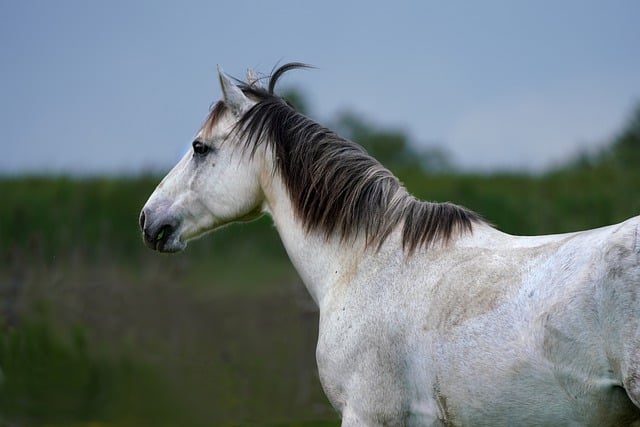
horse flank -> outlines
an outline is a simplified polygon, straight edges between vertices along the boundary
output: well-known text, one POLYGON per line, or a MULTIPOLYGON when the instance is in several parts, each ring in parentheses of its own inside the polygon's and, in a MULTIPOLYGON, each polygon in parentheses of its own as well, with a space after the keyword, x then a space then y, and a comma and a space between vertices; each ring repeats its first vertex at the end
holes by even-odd
MULTIPOLYGON (((282 98, 274 94, 275 82, 286 70, 308 67, 299 63, 285 64, 273 73, 267 90, 252 84, 239 82, 245 95, 257 101, 238 121, 233 132, 253 154, 261 144, 267 144, 274 156, 276 172, 280 173, 293 203, 296 215, 302 222, 307 231, 320 231, 327 238, 335 234, 344 242, 363 235, 367 246, 380 247, 395 228, 402 224, 402 246, 410 254, 420 247, 427 248, 437 242, 448 243, 452 237, 472 232, 473 223, 485 222, 478 214, 452 203, 436 203, 421 201, 410 195, 398 179, 360 146, 321 126, 297 111, 282 98)), ((227 108, 223 101, 218 101, 203 124, 203 133, 207 135, 227 108)))

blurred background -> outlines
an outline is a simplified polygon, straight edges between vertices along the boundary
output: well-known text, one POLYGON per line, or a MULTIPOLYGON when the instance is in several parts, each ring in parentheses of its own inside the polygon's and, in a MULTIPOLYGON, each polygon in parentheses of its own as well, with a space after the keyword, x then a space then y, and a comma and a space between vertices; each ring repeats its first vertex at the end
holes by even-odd
POLYGON ((230 74, 243 79, 248 66, 267 76, 278 62, 304 61, 318 69, 292 72, 283 78, 279 91, 307 115, 359 143, 395 173, 418 198, 436 201, 452 201, 477 211, 503 231, 516 234, 549 234, 602 226, 640 214, 640 9, 637 1, 433 2, 256 2, 48 1, 0 2, 0 118, 2 153, 0 157, 0 426, 202 426, 221 425, 332 426, 340 425, 320 386, 315 365, 318 312, 290 264, 269 219, 228 227, 189 245, 185 252, 173 255, 154 254, 141 243, 137 222, 139 211, 157 183, 186 150, 212 104, 220 98, 215 70, 218 63, 230 74))

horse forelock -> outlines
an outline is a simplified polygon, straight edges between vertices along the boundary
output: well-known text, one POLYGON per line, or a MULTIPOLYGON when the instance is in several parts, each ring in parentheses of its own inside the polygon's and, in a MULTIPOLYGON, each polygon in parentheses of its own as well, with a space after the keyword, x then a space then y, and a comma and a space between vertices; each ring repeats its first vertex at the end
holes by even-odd
MULTIPOLYGON (((296 215, 308 232, 316 229, 328 237, 337 234, 343 241, 364 235, 367 245, 379 248, 393 230, 402 225, 402 245, 410 253, 420 247, 427 247, 436 242, 448 242, 453 236, 472 231, 472 223, 483 221, 476 213, 449 203, 435 203, 419 201, 409 194, 396 177, 361 147, 313 121, 297 111, 282 98, 273 93, 275 82, 285 71, 303 66, 303 64, 287 64, 274 72, 267 90, 248 84, 240 85, 245 94, 257 101, 237 122, 234 132, 253 155, 262 143, 274 154, 276 171, 280 174, 292 200, 296 215)), ((216 105, 206 122, 214 124, 224 107, 216 105)))
POLYGON ((205 138, 209 137, 212 133, 214 128, 218 123, 221 117, 228 109, 224 101, 220 100, 212 107, 210 111, 201 128, 201 133, 205 138))

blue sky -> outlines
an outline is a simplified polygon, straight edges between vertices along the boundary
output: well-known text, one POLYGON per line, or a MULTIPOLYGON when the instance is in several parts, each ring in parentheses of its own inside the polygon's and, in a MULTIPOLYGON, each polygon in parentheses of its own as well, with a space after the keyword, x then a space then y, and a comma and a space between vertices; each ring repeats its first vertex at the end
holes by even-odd
POLYGON ((110 173, 169 169, 187 148, 211 104, 221 97, 214 70, 220 63, 229 74, 242 77, 248 66, 267 74, 277 62, 302 61, 319 67, 315 70, 294 72, 283 79, 283 85, 297 87, 307 95, 315 119, 328 124, 338 111, 353 110, 379 126, 405 129, 417 145, 442 146, 462 168, 480 170, 508 169, 538 171, 567 159, 577 152, 600 146, 618 131, 640 99, 640 1, 417 1, 413 2, 283 1, 211 1, 181 2, 149 1, 5 1, 0 2, 0 127, 3 136, 0 174, 29 172, 110 173))

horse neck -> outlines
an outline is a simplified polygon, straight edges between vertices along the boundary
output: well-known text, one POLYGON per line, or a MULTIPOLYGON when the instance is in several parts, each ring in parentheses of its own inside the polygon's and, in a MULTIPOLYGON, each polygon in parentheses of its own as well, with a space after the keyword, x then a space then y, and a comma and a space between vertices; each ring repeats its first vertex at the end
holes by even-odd
POLYGON ((347 277, 352 277, 358 267, 359 260, 364 252, 364 244, 358 241, 346 243, 337 237, 327 237, 321 233, 306 230, 303 224, 296 216, 294 207, 288 192, 279 174, 269 172, 262 174, 265 199, 263 210, 271 215, 287 253, 290 259, 315 302, 321 308, 324 299, 334 284, 347 277))

